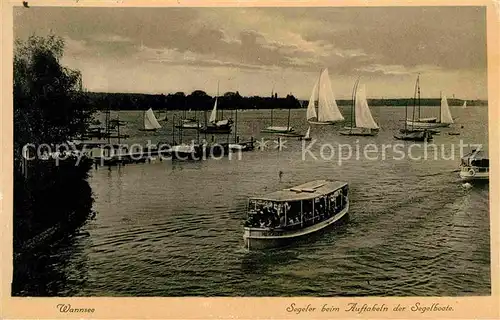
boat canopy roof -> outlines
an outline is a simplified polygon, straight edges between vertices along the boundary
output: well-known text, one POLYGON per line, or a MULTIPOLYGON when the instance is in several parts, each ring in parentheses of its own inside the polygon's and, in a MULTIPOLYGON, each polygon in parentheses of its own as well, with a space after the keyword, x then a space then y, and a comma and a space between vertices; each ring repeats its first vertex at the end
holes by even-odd
POLYGON ((472 150, 471 152, 465 155, 462 159, 465 160, 489 160, 488 152, 484 150, 472 150))
POLYGON ((316 180, 304 184, 289 188, 278 191, 259 197, 254 197, 249 200, 255 200, 274 201, 278 202, 285 201, 296 201, 312 199, 322 196, 330 194, 339 189, 345 186, 347 186, 347 182, 331 180, 316 180))

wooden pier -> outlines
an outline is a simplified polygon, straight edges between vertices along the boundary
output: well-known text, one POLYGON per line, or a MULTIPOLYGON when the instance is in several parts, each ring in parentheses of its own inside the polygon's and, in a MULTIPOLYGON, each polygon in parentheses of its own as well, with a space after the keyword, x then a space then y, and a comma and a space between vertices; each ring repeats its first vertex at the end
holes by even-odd
MULTIPOLYGON (((123 165, 137 163, 143 163, 150 162, 157 159, 160 161, 166 160, 170 160, 177 157, 172 157, 172 152, 170 148, 166 149, 146 149, 142 152, 126 152, 101 156, 94 156, 93 160, 96 169, 99 165, 104 166, 108 166, 123 165)), ((253 138, 249 141, 245 142, 231 143, 209 144, 203 145, 199 144, 194 146, 197 159, 202 160, 209 159, 215 157, 226 156, 232 153, 252 151, 254 147, 255 140, 253 138)), ((119 145, 115 145, 112 147, 124 147, 119 145)))

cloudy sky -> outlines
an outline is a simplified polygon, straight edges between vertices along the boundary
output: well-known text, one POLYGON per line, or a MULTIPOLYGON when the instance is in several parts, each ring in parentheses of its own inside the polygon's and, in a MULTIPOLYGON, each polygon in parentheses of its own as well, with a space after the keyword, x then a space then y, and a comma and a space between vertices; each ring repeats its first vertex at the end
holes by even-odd
POLYGON ((31 34, 44 35, 51 32, 64 38, 66 45, 63 63, 82 72, 85 87, 90 91, 166 93, 199 89, 214 95, 220 80, 220 93, 237 90, 243 95, 269 95, 273 88, 280 95, 291 93, 300 98, 307 99, 322 68, 328 67, 336 98, 350 98, 355 79, 360 75, 369 97, 411 97, 416 76, 420 72, 422 97, 438 97, 441 90, 450 97, 472 99, 487 98, 486 28, 485 9, 480 7, 294 8, 28 8, 14 8, 14 37, 24 39, 31 34))

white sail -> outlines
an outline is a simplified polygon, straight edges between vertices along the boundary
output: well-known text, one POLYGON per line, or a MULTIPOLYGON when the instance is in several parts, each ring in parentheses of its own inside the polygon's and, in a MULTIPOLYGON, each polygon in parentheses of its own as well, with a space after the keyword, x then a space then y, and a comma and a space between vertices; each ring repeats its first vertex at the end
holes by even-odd
POLYGON ((310 120, 314 118, 317 118, 317 115, 315 105, 315 101, 317 94, 319 79, 318 79, 313 88, 309 101, 306 114, 307 120, 310 120))
POLYGON ((318 114, 318 122, 332 122, 344 120, 344 118, 340 112, 337 105, 334 94, 332 90, 331 84, 328 72, 328 69, 324 69, 320 77, 318 91, 319 89, 318 114))
POLYGON ((464 101, 462 108, 466 108, 467 106, 467 101, 464 101))
POLYGON ((161 128, 161 126, 157 120, 152 109, 150 108, 145 112, 144 117, 144 129, 148 130, 152 130, 161 128))
POLYGON ((216 122, 217 110, 217 97, 216 97, 213 109, 210 116, 209 121, 210 122, 212 123, 216 122))
POLYGON ((447 99, 445 95, 443 95, 441 100, 440 117, 441 115, 440 122, 442 123, 449 124, 454 123, 452 118, 450 110, 448 104, 447 99))
POLYGON ((356 93, 355 110, 355 117, 356 127, 365 128, 376 129, 380 128, 374 120, 370 111, 366 97, 365 86, 361 85, 358 89, 356 93))
POLYGON ((305 138, 310 138, 310 127, 308 127, 307 132, 306 130, 305 138))

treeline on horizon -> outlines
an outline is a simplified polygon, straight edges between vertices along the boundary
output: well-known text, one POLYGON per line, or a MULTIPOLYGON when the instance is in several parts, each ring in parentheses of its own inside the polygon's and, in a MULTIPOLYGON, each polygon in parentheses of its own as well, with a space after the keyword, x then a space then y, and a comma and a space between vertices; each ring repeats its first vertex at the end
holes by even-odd
MULTIPOLYGON (((86 92, 91 105, 98 110, 146 110, 150 108, 157 110, 210 110, 214 107, 215 98, 200 90, 196 90, 187 95, 183 92, 179 92, 171 94, 116 93, 94 92, 86 92)), ((285 97, 280 97, 276 94, 270 97, 262 97, 258 96, 244 97, 237 92, 227 92, 217 98, 217 107, 220 109, 232 110, 233 109, 288 109, 303 108, 307 107, 308 101, 304 100, 299 100, 290 94, 285 97)), ((413 106, 414 102, 412 98, 393 98, 389 99, 368 99, 369 106, 413 106)), ((440 98, 424 98, 420 100, 420 106, 440 106, 440 98)), ((483 100, 467 100, 467 106, 482 106, 487 105, 487 101, 483 100)), ((459 99, 448 99, 449 106, 461 106, 465 100, 459 99)), ((352 105, 352 100, 340 99, 336 101, 339 106, 348 106, 352 105)))

